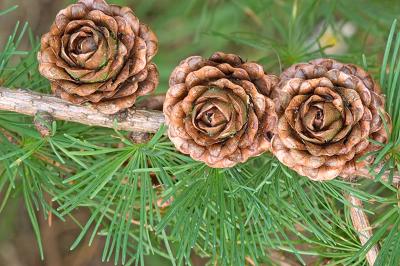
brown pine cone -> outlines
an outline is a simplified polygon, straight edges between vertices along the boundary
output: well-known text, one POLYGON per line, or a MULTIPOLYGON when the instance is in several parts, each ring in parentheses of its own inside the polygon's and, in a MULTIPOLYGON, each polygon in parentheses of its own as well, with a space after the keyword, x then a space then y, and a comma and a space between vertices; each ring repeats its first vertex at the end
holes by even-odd
POLYGON ((384 115, 390 128, 390 116, 384 111, 384 100, 379 87, 367 72, 355 65, 341 63, 331 59, 318 59, 307 63, 295 64, 281 74, 281 82, 275 92, 279 103, 278 113, 282 114, 279 120, 277 132, 272 141, 272 151, 282 163, 295 170, 301 175, 320 181, 333 179, 338 176, 347 177, 353 176, 357 170, 367 165, 373 158, 357 161, 362 156, 368 152, 379 149, 379 146, 370 143, 368 138, 384 143, 389 139, 379 112, 384 115))
POLYGON ((130 107, 134 104, 137 97, 152 92, 158 85, 158 72, 156 66, 150 62, 156 53, 158 44, 157 37, 145 24, 141 24, 130 8, 113 5, 108 5, 104 0, 81 0, 76 4, 71 5, 59 12, 49 32, 42 37, 41 44, 41 50, 38 54, 39 70, 42 75, 51 81, 52 92, 60 97, 75 104, 89 102, 102 112, 108 114, 113 114, 130 107))
POLYGON ((169 127, 168 133, 171 140, 179 151, 190 155, 193 159, 201 161, 214 168, 220 168, 231 167, 240 162, 244 162, 250 157, 257 156, 270 148, 270 141, 276 128, 277 116, 274 103, 268 96, 278 81, 276 76, 265 74, 263 67, 258 64, 250 62, 244 62, 239 56, 217 52, 208 59, 197 56, 190 57, 184 60, 180 64, 173 72, 170 78, 170 87, 167 93, 164 105, 164 113, 166 117, 166 122, 169 127))

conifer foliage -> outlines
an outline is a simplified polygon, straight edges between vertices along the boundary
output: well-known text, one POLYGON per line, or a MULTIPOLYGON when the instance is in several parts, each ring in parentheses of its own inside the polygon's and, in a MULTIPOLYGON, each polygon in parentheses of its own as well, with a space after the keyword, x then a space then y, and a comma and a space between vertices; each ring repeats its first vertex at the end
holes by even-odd
MULTIPOLYGON (((134 42, 121 35, 113 36, 90 22, 81 22, 75 38, 91 36, 88 43, 80 41, 65 50, 63 62, 53 56, 49 35, 41 42, 26 24, 18 23, 0 50, 0 102, 6 90, 22 88, 38 93, 49 94, 61 85, 65 97, 75 95, 95 104, 118 100, 106 108, 111 113, 153 99, 148 95, 160 83, 154 93, 166 94, 166 124, 144 136, 117 130, 118 124, 132 113, 121 112, 107 128, 56 120, 46 113, 37 113, 33 118, 17 112, 0 111, 0 223, 21 200, 36 238, 38 251, 45 261, 40 219, 74 221, 81 230, 70 247, 72 253, 80 245, 91 245, 96 238, 103 241, 101 260, 119 265, 144 265, 148 256, 161 256, 171 265, 192 264, 193 253, 205 258, 209 265, 272 265, 286 263, 296 265, 400 265, 400 51, 400 32, 396 19, 400 11, 400 4, 394 1, 240 0, 177 1, 130 0, 108 1, 114 4, 132 7, 135 16, 125 9, 108 8, 118 13, 118 26, 134 23, 138 28, 134 42), (300 75, 309 80, 307 64, 292 65, 311 61, 311 66, 326 72, 307 84, 307 89, 316 92, 314 81, 328 96, 325 104, 301 101, 294 101, 316 112, 304 116, 303 126, 315 127, 319 122, 318 110, 333 109, 333 98, 337 97, 335 104, 353 97, 355 108, 347 105, 345 115, 359 119, 335 131, 313 136, 311 143, 334 139, 343 130, 358 127, 367 141, 352 142, 343 137, 343 143, 350 142, 348 153, 336 156, 340 151, 335 148, 335 163, 343 163, 335 172, 314 170, 333 165, 329 156, 321 165, 301 165, 301 159, 287 157, 299 153, 289 151, 284 138, 304 138, 299 132, 286 136, 285 129, 296 128, 296 120, 290 111, 268 108, 283 101, 289 102, 295 95, 274 99, 273 87, 284 88, 300 75), (171 138, 171 127, 182 122, 169 113, 181 99, 170 89, 182 85, 179 73, 174 72, 171 85, 167 83, 170 75, 181 60, 193 55, 202 55, 194 58, 223 76, 211 78, 202 70, 192 77, 193 84, 183 84, 193 90, 198 77, 216 88, 199 97, 188 97, 196 104, 192 121, 198 126, 183 133, 194 139, 206 130, 209 139, 229 141, 224 134, 254 134, 264 145, 262 151, 243 145, 247 161, 236 156, 212 157, 212 148, 207 143, 201 148, 211 150, 207 156, 192 156, 197 151, 185 145, 191 141, 171 138), (116 65, 98 65, 76 72, 76 63, 90 64, 83 59, 89 53, 95 54, 101 43, 118 43, 116 50, 109 47, 116 65), (219 89, 219 80, 243 88, 249 83, 260 89, 257 94, 264 102, 253 103, 219 89), (238 113, 228 133, 210 124, 229 124, 222 115, 238 112, 233 108, 225 108, 223 99, 234 98, 238 108, 249 110, 248 114, 238 113), (363 101, 364 94, 355 95, 353 90, 362 83, 374 101, 363 101), (265 122, 262 127, 248 131, 241 123, 246 120, 265 122), (67 80, 57 75, 59 68, 79 75, 79 79, 67 80), (91 215, 82 224, 75 218, 76 212, 83 209, 91 215), (363 165, 355 176, 349 173, 346 162, 363 165), (100 72, 108 74, 106 79, 81 81, 91 75, 95 76, 100 72), (124 80, 119 80, 113 70, 126 67, 124 80), (104 86, 114 92, 93 92, 91 86, 104 86), (207 109, 200 97, 218 99, 207 109), (330 93, 330 86, 339 83, 340 93, 330 93), (232 52, 242 57, 219 53, 208 59, 216 51, 232 52), (156 39, 149 27, 158 35, 159 49, 156 58, 156 39), (357 114, 362 106, 370 116, 357 114), (76 89, 75 85, 83 83, 87 90, 76 89), (330 179, 320 183, 302 175, 317 179, 330 179), (50 82, 39 73, 54 77, 50 82), (351 79, 333 79, 351 74, 351 79), (318 58, 335 58, 331 60, 312 61, 318 58), (270 141, 275 156, 268 152, 270 141), (326 71, 338 74, 327 78, 326 71), (268 127, 276 123, 277 132, 268 127), (264 114, 256 108, 264 106, 264 114), (213 109, 212 117, 206 111, 213 109), (99 97, 92 101, 93 93, 99 97), (137 18, 149 25, 140 24, 137 18)), ((17 6, 0 11, 0 20, 12 19, 17 6)), ((311 144, 301 158, 323 152, 311 144)), ((180 64, 186 75, 199 70, 188 67, 188 59, 180 64)), ((339 112, 335 111, 328 123, 338 123, 339 112)), ((90 14, 93 1, 82 0, 90 14)), ((50 33, 59 38, 54 27, 50 33)))

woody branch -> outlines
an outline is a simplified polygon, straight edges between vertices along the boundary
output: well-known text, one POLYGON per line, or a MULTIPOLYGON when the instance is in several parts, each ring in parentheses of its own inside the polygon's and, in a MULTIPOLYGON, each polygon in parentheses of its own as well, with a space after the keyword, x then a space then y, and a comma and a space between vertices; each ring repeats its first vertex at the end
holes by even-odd
POLYGON ((112 128, 120 130, 155 133, 164 122, 164 116, 162 112, 158 111, 148 110, 132 109, 117 115, 107 115, 100 112, 88 105, 74 105, 56 97, 22 89, 14 90, 2 87, 0 87, 0 110, 10 111, 27 115, 32 116, 38 113, 49 113, 54 119, 80 123, 85 125, 112 128))

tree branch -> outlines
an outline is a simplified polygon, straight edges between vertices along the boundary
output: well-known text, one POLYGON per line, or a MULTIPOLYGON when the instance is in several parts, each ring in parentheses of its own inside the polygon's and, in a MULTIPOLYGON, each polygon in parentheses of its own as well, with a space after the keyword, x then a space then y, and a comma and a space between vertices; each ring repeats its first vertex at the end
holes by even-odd
POLYGON ((134 109, 115 115, 106 115, 101 113, 89 105, 75 105, 53 96, 42 94, 21 89, 16 90, 0 87, 0 110, 10 111, 27 115, 34 116, 39 112, 46 112, 56 119, 61 120, 80 123, 86 125, 113 128, 120 130, 155 133, 165 121, 163 113, 159 111, 149 110, 142 110, 134 109))
MULTIPOLYGON (((351 218, 354 228, 358 234, 361 244, 364 245, 371 238, 373 234, 372 229, 370 223, 366 214, 362 209, 363 208, 362 201, 358 198, 351 194, 345 195, 351 204, 350 210, 350 214, 351 218)), ((373 266, 377 257, 379 253, 379 249, 378 245, 373 245, 368 251, 366 255, 367 260, 369 265, 373 266)))

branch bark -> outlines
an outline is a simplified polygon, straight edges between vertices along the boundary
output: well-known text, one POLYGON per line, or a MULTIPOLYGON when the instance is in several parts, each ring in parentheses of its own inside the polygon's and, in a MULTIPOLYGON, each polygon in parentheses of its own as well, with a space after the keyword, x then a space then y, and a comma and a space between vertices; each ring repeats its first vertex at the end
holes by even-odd
MULTIPOLYGON (((350 208, 350 214, 351 218, 354 228, 358 234, 361 244, 364 245, 371 238, 373 234, 372 229, 370 223, 366 214, 362 209, 363 208, 362 201, 358 198, 351 194, 346 195, 346 196, 352 206, 350 208)), ((373 245, 367 253, 366 256, 369 265, 373 266, 377 257, 379 253, 379 249, 378 245, 373 245)))
POLYGON ((10 111, 27 115, 34 116, 39 112, 46 112, 56 119, 61 120, 80 123, 86 125, 113 128, 120 130, 155 133, 165 121, 163 113, 159 111, 133 109, 117 115, 106 115, 101 113, 89 105, 75 105, 53 96, 42 94, 21 89, 16 90, 0 87, 0 110, 10 111))

